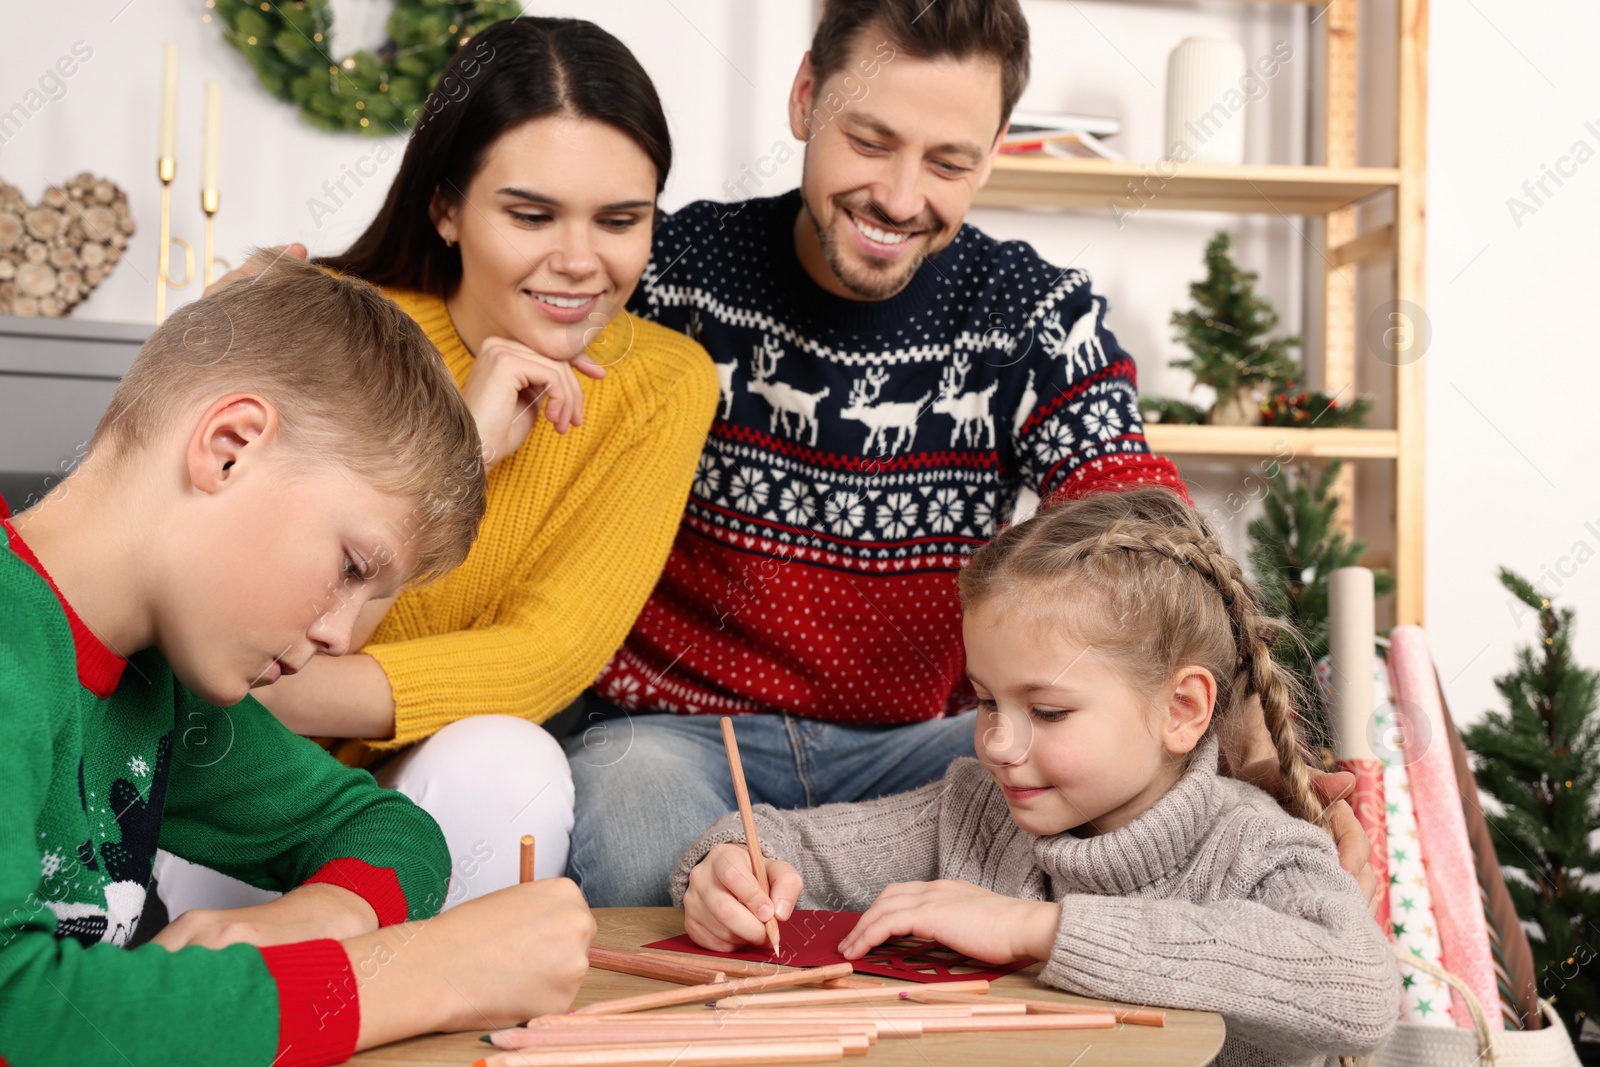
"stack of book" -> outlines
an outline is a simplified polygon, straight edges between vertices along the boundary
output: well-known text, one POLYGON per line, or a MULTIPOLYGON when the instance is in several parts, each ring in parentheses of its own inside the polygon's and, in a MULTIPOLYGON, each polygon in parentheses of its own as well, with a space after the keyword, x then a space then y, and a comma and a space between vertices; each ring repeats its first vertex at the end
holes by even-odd
POLYGON ((1120 121, 1114 118, 1057 112, 1039 111, 1018 108, 1013 112, 1007 132, 1002 141, 1001 153, 1008 155, 1049 155, 1067 158, 1094 158, 1121 160, 1122 156, 1104 142, 1120 130, 1120 121))

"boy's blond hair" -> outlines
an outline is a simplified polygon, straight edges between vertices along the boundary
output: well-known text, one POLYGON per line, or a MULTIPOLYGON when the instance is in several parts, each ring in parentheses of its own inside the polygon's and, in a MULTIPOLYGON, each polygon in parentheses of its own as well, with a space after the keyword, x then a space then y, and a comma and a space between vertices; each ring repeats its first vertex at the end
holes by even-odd
POLYGON ((282 440, 314 462, 339 465, 380 491, 418 501, 390 550, 412 549, 412 581, 427 581, 464 561, 486 507, 485 473, 476 425, 442 359, 420 326, 376 288, 355 278, 334 275, 296 259, 258 251, 254 258, 261 272, 176 311, 144 344, 100 420, 90 446, 121 458, 145 446, 195 407, 235 391, 259 394, 277 409, 282 440))

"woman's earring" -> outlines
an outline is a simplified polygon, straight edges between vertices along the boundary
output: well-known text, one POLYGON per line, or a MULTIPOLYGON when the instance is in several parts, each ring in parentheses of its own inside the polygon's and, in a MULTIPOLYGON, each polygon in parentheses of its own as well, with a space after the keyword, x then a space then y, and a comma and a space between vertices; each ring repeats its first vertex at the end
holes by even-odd
POLYGON ((445 236, 444 239, 447 248, 453 248, 455 244, 455 238, 452 234, 451 236, 445 236))

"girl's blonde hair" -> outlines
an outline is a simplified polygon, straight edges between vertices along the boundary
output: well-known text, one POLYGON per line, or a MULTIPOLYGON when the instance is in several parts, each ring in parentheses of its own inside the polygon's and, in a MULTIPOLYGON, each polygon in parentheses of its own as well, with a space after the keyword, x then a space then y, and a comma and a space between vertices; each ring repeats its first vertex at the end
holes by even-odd
POLYGON ((1069 627, 1080 646, 1093 648, 1139 691, 1154 692, 1185 664, 1208 669, 1218 685, 1212 724, 1233 718, 1251 697, 1259 698, 1293 814, 1320 823, 1324 808, 1312 788, 1306 750, 1295 721, 1296 682, 1271 656, 1272 643, 1285 636, 1286 624, 1262 614, 1259 593, 1198 511, 1167 488, 1151 487, 1096 494, 1050 506, 1029 520, 1007 528, 976 552, 958 579, 963 609, 969 612, 988 601, 1003 600, 1009 609, 1045 611, 1069 627))

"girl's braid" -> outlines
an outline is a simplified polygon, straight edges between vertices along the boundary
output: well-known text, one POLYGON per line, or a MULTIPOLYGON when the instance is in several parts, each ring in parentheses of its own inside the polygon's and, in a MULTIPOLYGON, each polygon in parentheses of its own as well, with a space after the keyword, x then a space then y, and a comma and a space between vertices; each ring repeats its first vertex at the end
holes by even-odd
POLYGON ((1238 654, 1236 678, 1225 681, 1223 709, 1234 706, 1254 695, 1260 699, 1267 728, 1275 746, 1279 767, 1293 813, 1310 822, 1321 822, 1324 808, 1312 787, 1310 770, 1303 757, 1305 749, 1296 728, 1289 687, 1281 668, 1272 660, 1271 647, 1284 625, 1261 614, 1258 594, 1237 563, 1198 521, 1177 526, 1120 518, 1110 523, 1100 537, 1085 548, 1084 557, 1120 551, 1155 554, 1199 574, 1219 595, 1230 619, 1238 654))

